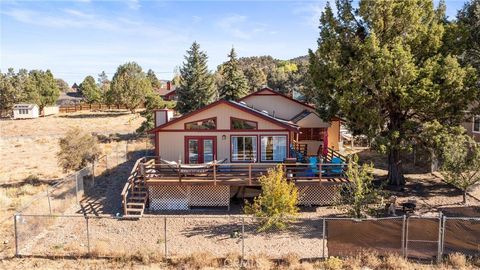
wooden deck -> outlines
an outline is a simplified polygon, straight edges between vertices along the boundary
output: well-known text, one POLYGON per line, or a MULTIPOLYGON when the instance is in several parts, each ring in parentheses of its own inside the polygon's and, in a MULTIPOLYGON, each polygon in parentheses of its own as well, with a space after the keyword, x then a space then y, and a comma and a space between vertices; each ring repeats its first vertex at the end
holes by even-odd
POLYGON ((193 166, 182 164, 175 165, 161 164, 157 164, 154 160, 143 164, 143 174, 146 186, 161 185, 217 185, 240 186, 260 186, 259 178, 263 175, 267 174, 268 170, 280 166, 284 171, 288 181, 292 181, 297 185, 329 185, 348 182, 345 175, 346 164, 332 164, 328 163, 320 164, 316 168, 312 168, 309 164, 301 163, 273 163, 269 164, 261 163, 228 163, 193 166))

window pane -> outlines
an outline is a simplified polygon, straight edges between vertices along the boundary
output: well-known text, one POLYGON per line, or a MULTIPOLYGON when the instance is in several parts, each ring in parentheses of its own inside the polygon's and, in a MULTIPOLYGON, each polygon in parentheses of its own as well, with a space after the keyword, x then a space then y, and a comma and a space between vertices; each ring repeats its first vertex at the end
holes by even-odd
POLYGON ((190 130, 205 130, 216 129, 216 123, 215 119, 211 118, 213 119, 200 120, 200 121, 186 123, 185 125, 185 129, 190 130))
POLYGON ((240 119, 232 118, 231 121, 231 128, 235 130, 240 130, 257 129, 257 123, 253 121, 251 121, 240 119))
POLYGON ((189 162, 190 164, 194 164, 198 163, 198 140, 189 140, 189 146, 188 144, 189 154, 188 159, 189 157, 189 162))
POLYGON ((214 157, 213 144, 213 140, 209 139, 205 139, 204 142, 203 151, 204 158, 204 162, 209 162, 213 161, 214 157))
POLYGON ((473 131, 478 132, 480 132, 480 116, 475 116, 474 118, 474 122, 473 131))
POLYGON ((257 152, 256 137, 254 136, 232 136, 231 145, 232 143, 232 161, 255 161, 256 157, 256 150, 257 152))
POLYGON ((261 161, 282 161, 286 158, 286 154, 287 144, 286 136, 261 136, 261 161))

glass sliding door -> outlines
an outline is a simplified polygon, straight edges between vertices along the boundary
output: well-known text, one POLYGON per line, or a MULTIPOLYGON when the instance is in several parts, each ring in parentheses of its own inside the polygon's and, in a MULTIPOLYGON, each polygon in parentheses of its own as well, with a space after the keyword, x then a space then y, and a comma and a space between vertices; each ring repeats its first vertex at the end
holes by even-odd
POLYGON ((256 162, 257 158, 257 136, 231 136, 231 161, 236 162, 256 162))
POLYGON ((185 156, 186 158, 185 162, 189 164, 196 164, 209 162, 213 161, 216 157, 216 137, 208 136, 209 137, 197 136, 191 137, 185 137, 185 156))
POLYGON ((273 135, 271 136, 261 136, 261 162, 283 162, 287 155, 287 135, 273 135))

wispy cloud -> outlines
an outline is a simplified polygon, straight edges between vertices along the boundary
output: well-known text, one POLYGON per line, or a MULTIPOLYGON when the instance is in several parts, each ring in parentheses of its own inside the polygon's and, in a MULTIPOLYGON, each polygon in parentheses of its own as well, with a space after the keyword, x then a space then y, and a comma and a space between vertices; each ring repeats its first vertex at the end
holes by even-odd
POLYGON ((324 11, 327 1, 325 0, 319 0, 321 1, 310 2, 306 3, 304 2, 297 6, 297 7, 293 9, 293 14, 297 16, 301 16, 303 19, 305 24, 313 28, 318 28, 319 24, 319 20, 323 11, 324 11))
POLYGON ((127 4, 130 9, 136 10, 140 9, 141 6, 139 0, 127 0, 127 4))
POLYGON ((248 39, 252 36, 249 33, 241 29, 241 25, 246 21, 247 17, 242 15, 234 14, 236 15, 232 15, 222 18, 217 24, 220 28, 232 36, 237 38, 244 39, 248 39))

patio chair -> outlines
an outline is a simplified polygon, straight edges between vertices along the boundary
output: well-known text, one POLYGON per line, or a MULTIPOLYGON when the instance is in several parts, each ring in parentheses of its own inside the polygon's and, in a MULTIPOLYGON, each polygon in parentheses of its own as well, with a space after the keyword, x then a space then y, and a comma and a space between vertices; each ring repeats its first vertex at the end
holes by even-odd
POLYGON ((330 162, 329 164, 333 164, 328 166, 327 174, 332 175, 342 175, 344 172, 344 167, 345 163, 341 158, 337 157, 333 157, 330 162), (333 165, 334 164, 336 165, 333 165))

